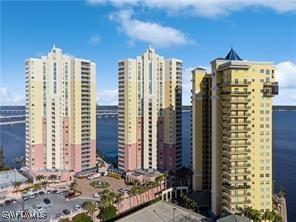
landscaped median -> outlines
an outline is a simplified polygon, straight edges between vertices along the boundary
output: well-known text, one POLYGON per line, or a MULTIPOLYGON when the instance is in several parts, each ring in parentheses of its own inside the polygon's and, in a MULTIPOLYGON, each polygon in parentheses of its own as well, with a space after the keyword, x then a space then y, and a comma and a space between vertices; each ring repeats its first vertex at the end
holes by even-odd
POLYGON ((109 187, 110 185, 110 184, 104 181, 93 181, 89 184, 93 187, 99 189, 105 189, 109 187))

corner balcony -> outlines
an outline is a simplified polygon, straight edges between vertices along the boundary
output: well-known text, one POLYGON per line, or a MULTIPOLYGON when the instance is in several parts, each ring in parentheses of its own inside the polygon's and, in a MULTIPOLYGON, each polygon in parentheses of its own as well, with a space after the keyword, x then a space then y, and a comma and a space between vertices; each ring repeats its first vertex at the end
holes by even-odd
POLYGON ((263 85, 263 96, 268 97, 272 97, 279 94, 279 89, 278 82, 265 82, 263 85))

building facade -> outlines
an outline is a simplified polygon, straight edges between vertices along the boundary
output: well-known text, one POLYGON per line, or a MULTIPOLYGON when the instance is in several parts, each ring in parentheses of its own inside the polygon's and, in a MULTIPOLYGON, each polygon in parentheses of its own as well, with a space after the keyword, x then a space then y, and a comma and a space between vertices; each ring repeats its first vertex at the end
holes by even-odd
MULTIPOLYGON (((267 62, 247 61, 240 58, 233 49, 232 49, 225 58, 218 58, 211 62, 212 67, 211 84, 211 197, 212 211, 219 216, 223 211, 232 212, 236 212, 238 208, 242 208, 249 206, 258 210, 272 210, 272 97, 278 94, 278 83, 274 81, 275 69, 274 64, 267 62)), ((200 126, 195 120, 192 125, 200 126)), ((192 149, 199 150, 197 145, 192 149)), ((193 130, 193 132, 198 134, 198 130, 193 130)), ((196 110, 198 105, 195 102, 196 110)), ((195 168, 199 169, 199 165, 195 168)))
POLYGON ((139 56, 135 59, 126 59, 118 63, 119 110, 118 117, 118 164, 119 168, 125 171, 130 171, 136 169, 165 169, 170 171, 174 171, 182 166, 182 66, 182 61, 175 59, 165 59, 154 52, 156 51, 150 47, 143 55, 139 56))
POLYGON ((197 68, 192 71, 192 148, 192 156, 193 186, 193 190, 198 191, 210 191, 211 187, 211 75, 207 73, 206 69, 201 68, 197 68))
POLYGON ((61 49, 53 47, 47 56, 43 56, 39 59, 35 58, 30 58, 25 62, 26 85, 26 167, 32 175, 43 174, 41 175, 55 174, 59 177, 64 177, 69 172, 78 172, 82 170, 94 167, 96 158, 96 70, 95 63, 63 54, 61 49))

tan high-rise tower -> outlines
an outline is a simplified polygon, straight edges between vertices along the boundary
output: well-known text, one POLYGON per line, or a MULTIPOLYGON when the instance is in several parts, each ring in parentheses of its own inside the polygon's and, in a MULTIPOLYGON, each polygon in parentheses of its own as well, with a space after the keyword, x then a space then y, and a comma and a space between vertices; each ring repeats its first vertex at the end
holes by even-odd
MULTIPOLYGON (((250 61, 242 60, 232 49, 225 58, 218 58, 211 62, 212 66, 211 85, 211 124, 211 179, 212 211, 218 215, 223 211, 234 212, 239 208, 243 208, 249 206, 259 210, 272 210, 272 96, 278 94, 278 84, 274 80, 274 67, 271 63, 250 61)), ((198 127, 203 127, 195 121, 193 124, 193 136, 203 130, 198 127)), ((195 82, 200 82, 196 75, 193 75, 195 82)), ((202 149, 197 146, 193 146, 194 151, 202 149)), ((196 168, 201 169, 197 162, 196 168)), ((198 109, 198 103, 195 103, 196 109, 198 109)), ((207 145, 201 147, 209 147, 207 145)))
POLYGON ((96 79, 95 75, 96 71, 95 64, 88 60, 80 59, 70 56, 62 54, 61 49, 55 48, 46 56, 42 56, 40 59, 32 58, 26 60, 26 65, 25 69, 26 75, 26 167, 33 176, 40 174, 45 175, 57 174, 62 179, 68 177, 68 172, 78 172, 95 166, 96 152, 96 79))
POLYGON ((165 59, 157 54, 154 49, 150 48, 143 54, 135 59, 122 60, 118 63, 119 81, 119 105, 118 128, 118 164, 120 169, 127 171, 138 169, 165 169, 173 171, 181 167, 182 155, 181 142, 182 131, 182 61, 175 59, 165 59))

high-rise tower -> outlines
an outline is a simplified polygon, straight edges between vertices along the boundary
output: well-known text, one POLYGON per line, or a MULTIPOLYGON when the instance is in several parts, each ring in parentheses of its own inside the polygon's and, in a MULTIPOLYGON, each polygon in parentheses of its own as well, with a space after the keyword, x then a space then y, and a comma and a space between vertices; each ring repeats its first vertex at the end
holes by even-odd
POLYGON ((57 174, 58 177, 67 177, 67 172, 78 172, 95 166, 96 152, 96 71, 95 64, 88 60, 76 58, 68 55, 64 55, 60 49, 54 47, 47 56, 43 56, 39 59, 33 58, 26 60, 25 70, 26 76, 26 166, 32 175, 36 175, 40 174, 45 175, 57 174))
POLYGON ((123 60, 118 63, 119 80, 119 105, 118 128, 118 164, 120 169, 127 171, 138 169, 165 169, 173 171, 181 167, 182 155, 182 140, 181 142, 182 133, 182 61, 175 59, 165 59, 154 52, 156 51, 150 47, 144 54, 134 59, 123 60))
MULTIPOLYGON (((214 213, 219 215, 223 211, 234 212, 239 208, 243 208, 249 206, 259 210, 272 210, 272 97, 278 94, 278 84, 274 79, 275 68, 272 63, 266 62, 250 61, 242 60, 232 48, 225 58, 218 58, 211 62, 212 70, 211 80, 208 85, 203 88, 206 94, 211 94, 211 100, 211 181, 212 209, 214 213), (207 87, 211 87, 211 92, 207 93, 207 87)), ((199 135, 209 126, 198 123, 197 120, 193 122, 193 135, 199 135)), ((193 142, 193 148, 197 156, 201 149, 207 148, 208 151, 208 145, 200 144, 198 140, 197 142, 193 142)), ((200 81, 195 74, 193 82, 200 82, 206 86, 206 77, 202 77, 203 81, 200 81)), ((195 109, 199 109, 200 103, 193 103, 195 109)), ((203 111, 199 111, 196 116, 204 115, 203 111)), ((197 162, 196 168, 201 169, 197 162)), ((197 92, 193 90, 194 96, 197 92)), ((199 158, 195 156, 193 160, 199 158)))

